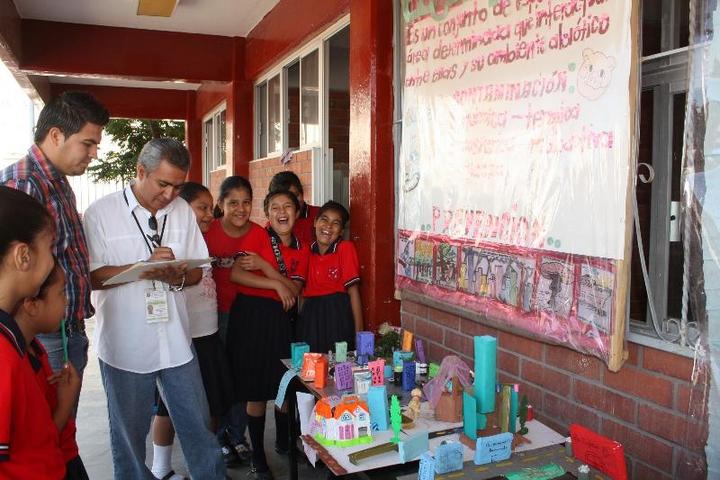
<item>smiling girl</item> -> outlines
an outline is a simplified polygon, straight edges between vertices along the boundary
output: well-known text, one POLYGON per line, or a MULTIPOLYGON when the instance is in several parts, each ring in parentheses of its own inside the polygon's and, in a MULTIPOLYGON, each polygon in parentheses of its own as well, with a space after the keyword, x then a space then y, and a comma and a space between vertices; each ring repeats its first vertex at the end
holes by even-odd
MULTIPOLYGON (((249 246, 247 253, 257 254, 238 257, 232 270, 231 279, 239 285, 237 296, 231 310, 227 345, 239 400, 247 402, 248 425, 253 449, 253 466, 252 473, 256 479, 272 479, 263 448, 266 402, 276 397, 280 380, 285 370, 280 360, 287 357, 290 351, 291 333, 290 313, 305 280, 309 251, 307 246, 302 245, 292 234, 299 206, 297 198, 287 190, 269 192, 264 201, 264 209, 269 222, 265 238, 256 245, 249 246)), ((287 424, 283 414, 275 410, 278 447, 281 451, 287 448, 287 424)))
POLYGON ((308 343, 312 352, 327 352, 334 349, 336 342, 346 341, 350 349, 354 348, 355 333, 363 329, 362 308, 359 289, 360 282, 358 257, 354 244, 348 240, 343 240, 342 235, 349 218, 348 210, 338 202, 330 201, 322 206, 314 223, 316 240, 312 245, 309 263, 307 284, 303 293, 304 301, 298 324, 298 340, 308 343))

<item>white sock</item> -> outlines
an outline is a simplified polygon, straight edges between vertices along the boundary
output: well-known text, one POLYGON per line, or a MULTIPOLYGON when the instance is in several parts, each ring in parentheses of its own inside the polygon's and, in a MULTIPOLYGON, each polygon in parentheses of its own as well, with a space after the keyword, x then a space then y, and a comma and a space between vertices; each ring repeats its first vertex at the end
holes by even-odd
POLYGON ((172 445, 166 446, 161 446, 153 443, 153 464, 151 470, 152 473, 156 478, 161 479, 171 471, 171 465, 172 445))

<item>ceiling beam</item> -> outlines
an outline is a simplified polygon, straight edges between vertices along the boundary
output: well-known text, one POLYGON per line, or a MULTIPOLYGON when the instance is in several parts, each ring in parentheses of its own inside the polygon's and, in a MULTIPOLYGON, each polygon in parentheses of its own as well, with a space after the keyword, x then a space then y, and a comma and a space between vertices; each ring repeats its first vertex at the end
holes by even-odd
POLYGON ((187 95, 193 91, 143 88, 132 88, 108 86, 50 83, 50 97, 54 97, 66 91, 85 91, 96 97, 109 110, 111 117, 122 118, 161 119, 186 119, 188 115, 187 108, 187 95))
POLYGON ((147 30, 91 25, 85 25, 23 19, 21 31, 22 53, 19 62, 20 69, 27 73, 43 75, 97 76, 145 80, 165 80, 194 82, 211 81, 232 81, 233 37, 147 30))

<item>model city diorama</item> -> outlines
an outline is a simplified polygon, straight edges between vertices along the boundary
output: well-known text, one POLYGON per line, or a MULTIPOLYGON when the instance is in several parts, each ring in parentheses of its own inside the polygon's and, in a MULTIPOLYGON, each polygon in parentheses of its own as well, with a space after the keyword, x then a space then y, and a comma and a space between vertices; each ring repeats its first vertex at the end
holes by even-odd
MULTIPOLYGON (((419 459, 419 480, 434 479, 435 475, 463 470, 464 446, 474 451, 474 466, 507 460, 517 446, 530 441, 525 436, 528 432, 527 422, 532 420, 532 408, 525 396, 520 397, 519 384, 498 384, 496 368, 497 338, 490 336, 474 336, 474 371, 460 358, 452 355, 444 358, 440 364, 427 363, 422 340, 414 338, 413 333, 385 325, 380 328, 377 346, 373 332, 358 332, 356 338, 357 351, 348 353, 346 342, 338 342, 334 351, 325 355, 310 351, 305 343, 293 343, 291 349, 292 365, 303 381, 311 382, 316 389, 325 389, 332 375, 335 390, 328 388, 328 395, 317 401, 310 418, 310 437, 322 447, 348 447, 373 443, 373 432, 392 430, 391 441, 347 454, 349 461, 357 466, 371 457, 390 452, 398 452, 400 464, 419 459), (429 415, 439 421, 463 425, 437 432, 413 431, 414 423, 423 415, 429 415), (431 454, 429 439, 459 433, 459 441, 443 441, 431 454), (395 391, 401 390, 409 399, 403 413, 398 395, 388 395, 388 388, 395 391), (430 409, 420 413, 423 396, 430 409)), ((572 442, 572 456, 615 479, 626 479, 626 472, 622 445, 577 425, 570 427, 572 442)), ((549 479, 564 475, 567 471, 554 463, 535 465, 504 476, 515 479, 549 479)), ((587 465, 581 465, 577 472, 579 479, 584 476, 587 465)))

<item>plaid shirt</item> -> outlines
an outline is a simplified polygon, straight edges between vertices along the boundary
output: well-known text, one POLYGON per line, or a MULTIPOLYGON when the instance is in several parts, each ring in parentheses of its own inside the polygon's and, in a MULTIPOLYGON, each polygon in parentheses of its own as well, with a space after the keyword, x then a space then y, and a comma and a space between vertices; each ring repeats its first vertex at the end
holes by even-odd
POLYGON ((67 335, 84 330, 84 319, 91 317, 94 313, 90 298, 91 290, 88 249, 80 217, 77 211, 75 195, 65 175, 58 171, 45 157, 43 152, 34 144, 29 150, 27 156, 3 170, 0 174, 0 184, 15 188, 29 194, 46 206, 56 222, 56 232, 55 255, 66 275, 66 293, 68 300, 65 314, 67 335))

